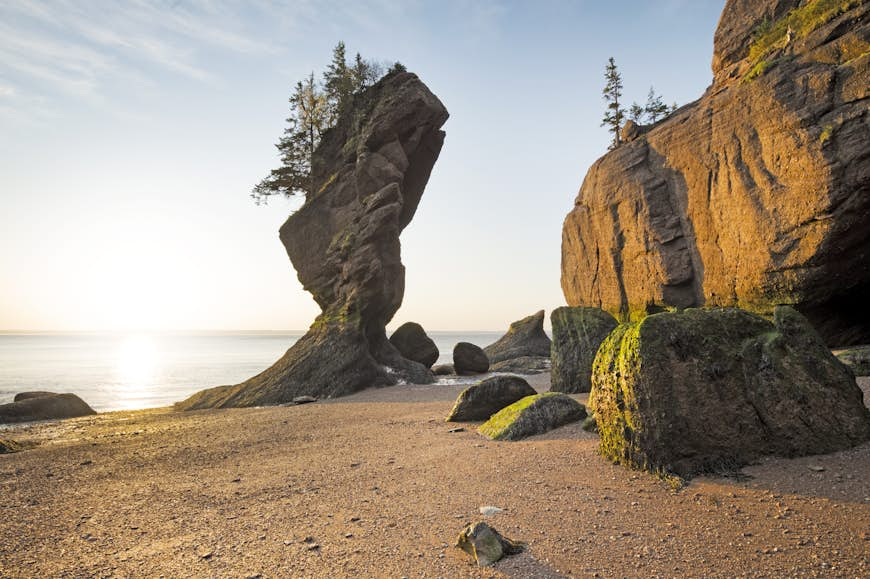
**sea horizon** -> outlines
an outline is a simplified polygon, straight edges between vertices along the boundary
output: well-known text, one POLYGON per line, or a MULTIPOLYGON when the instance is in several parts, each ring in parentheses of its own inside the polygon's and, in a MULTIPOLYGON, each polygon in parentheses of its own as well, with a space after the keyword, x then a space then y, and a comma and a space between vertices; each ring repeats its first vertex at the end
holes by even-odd
MULTIPOLYGON (((268 368, 305 334, 306 330, 90 331, 6 331, 0 331, 0 404, 11 402, 18 392, 41 390, 76 394, 98 412, 152 408, 171 405, 202 389, 245 381, 268 368)), ((484 347, 502 336, 504 331, 436 331, 427 332, 439 348, 439 364, 452 362, 452 348, 457 342, 466 341, 484 347)))

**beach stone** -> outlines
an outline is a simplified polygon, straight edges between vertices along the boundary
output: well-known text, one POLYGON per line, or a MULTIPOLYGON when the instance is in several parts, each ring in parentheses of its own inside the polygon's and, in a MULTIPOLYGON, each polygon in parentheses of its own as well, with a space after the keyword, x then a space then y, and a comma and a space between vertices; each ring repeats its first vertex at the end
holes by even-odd
POLYGON ((610 314, 598 308, 581 307, 560 307, 551 312, 552 337, 551 357, 552 361, 551 390, 569 393, 589 392, 591 388, 591 378, 593 361, 600 345, 611 331, 618 325, 618 321, 610 314))
POLYGON ((23 449, 21 445, 17 442, 11 439, 6 439, 0 438, 0 454, 7 454, 21 451, 23 449))
POLYGON ((395 69, 370 87, 356 94, 333 128, 324 133, 311 161, 311 179, 316 185, 301 207, 279 228, 280 239, 304 289, 310 293, 322 311, 306 333, 271 367, 243 383, 204 390, 175 405, 180 410, 283 404, 302 394, 322 399, 347 395, 366 388, 406 383, 425 384, 435 380, 426 366, 404 357, 387 338, 385 327, 402 305, 405 283, 405 268, 401 261, 400 235, 413 218, 446 136, 441 128, 449 116, 445 107, 416 75, 395 69))
POLYGON ((521 399, 537 393, 526 380, 518 376, 495 376, 470 386, 460 393, 446 421, 458 422, 487 420, 495 413, 521 399))
POLYGON ((486 523, 482 522, 467 525, 457 538, 456 546, 472 556, 480 567, 490 566, 504 557, 520 553, 524 550, 524 545, 506 538, 486 523))
POLYGON ((791 457, 843 450, 870 439, 870 411, 865 407, 862 393, 850 371, 835 358, 806 319, 791 307, 775 308, 773 323, 757 315, 735 308, 692 309, 654 314, 640 322, 618 326, 602 344, 595 359, 589 405, 596 418, 602 456, 631 467, 689 477, 700 473, 732 470, 765 455, 791 457))
POLYGON ((41 391, 26 391, 15 394, 13 401, 15 402, 35 398, 39 398, 51 396, 55 396, 58 394, 53 392, 41 391))
POLYGON ((419 363, 430 369, 437 360, 440 353, 435 343, 425 332, 420 324, 413 322, 408 322, 403 324, 390 336, 389 340, 404 357, 419 363))
POLYGON ((535 356, 520 356, 522 357, 508 359, 497 363, 491 364, 489 371, 493 372, 526 374, 539 374, 551 370, 551 361, 549 357, 535 356))
POLYGON ((434 375, 454 375, 455 371, 453 365, 449 364, 443 364, 435 366, 430 369, 434 375))
POLYGON ((550 357, 550 339, 543 330, 543 324, 545 312, 541 310, 534 314, 510 324, 508 332, 494 343, 483 349, 489 359, 490 363, 496 363, 505 360, 527 356, 535 356, 550 357))
POLYGON ((94 410, 80 398, 74 394, 66 393, 24 399, 19 401, 0 405, 0 423, 10 423, 62 419, 77 417, 97 414, 94 410))
POLYGON ((479 427, 478 432, 494 440, 504 440, 515 441, 526 437, 544 433, 564 425, 584 419, 587 415, 585 407, 569 396, 563 393, 548 392, 543 394, 528 396, 502 409, 479 427))
POLYGON ((841 3, 826 19, 808 16, 818 7, 835 3, 794 0, 727 0, 713 40, 712 83, 697 100, 688 103, 644 131, 643 136, 623 142, 590 166, 562 227, 561 284, 568 305, 602 307, 624 322, 640 320, 651 309, 738 306, 769 317, 777 305, 790 304, 805 315, 833 348, 870 342, 870 234, 870 135, 867 108, 870 66, 866 47, 870 33, 870 1, 841 3), (792 42, 786 42, 787 17, 803 22, 792 42), (758 52, 760 31, 783 34, 758 52))
POLYGON ((870 376, 870 345, 865 345, 835 352, 835 354, 839 360, 851 369, 855 376, 870 376))
POLYGON ((475 374, 484 373, 488 371, 490 363, 488 358, 482 349, 474 344, 466 342, 460 342, 455 345, 453 352, 454 368, 455 374, 475 374))

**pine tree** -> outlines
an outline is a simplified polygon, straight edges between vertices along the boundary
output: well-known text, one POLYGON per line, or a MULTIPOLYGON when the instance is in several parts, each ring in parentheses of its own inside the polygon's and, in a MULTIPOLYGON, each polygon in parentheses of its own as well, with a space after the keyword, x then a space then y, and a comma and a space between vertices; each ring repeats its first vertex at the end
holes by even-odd
POLYGON ((637 103, 633 102, 629 109, 628 113, 628 117, 633 121, 638 124, 643 124, 643 118, 646 113, 645 108, 641 106, 637 103))
POLYGON ((663 118, 669 114, 669 107, 663 101, 660 95, 656 94, 653 87, 651 85, 648 95, 647 102, 643 109, 652 124, 654 123, 659 119, 663 118))
POLYGON ((609 132, 613 133, 613 139, 609 149, 616 148, 621 143, 620 136, 620 129, 623 123, 626 111, 621 107, 620 102, 623 87, 620 73, 618 71, 614 58, 610 57, 606 66, 605 73, 606 84, 603 90, 603 98, 607 104, 601 125, 607 127, 609 132))
POLYGON ((255 186, 251 195, 258 204, 265 202, 269 195, 282 194, 289 197, 300 193, 307 196, 313 191, 314 185, 311 181, 311 161, 322 134, 330 126, 328 122, 330 114, 328 101, 326 95, 316 83, 313 71, 304 81, 298 82, 290 99, 291 109, 290 115, 286 120, 288 126, 276 147, 281 152, 281 166, 255 186))
POLYGON ((298 194, 309 195, 315 190, 316 184, 312 182, 311 175, 312 158, 324 132, 335 125, 340 115, 351 106, 353 94, 374 84, 381 75, 383 67, 377 63, 363 59, 357 52, 353 66, 348 66, 346 60, 346 46, 340 41, 333 50, 333 58, 322 77, 322 84, 317 82, 313 72, 301 82, 297 83, 290 99, 291 109, 284 134, 276 146, 281 154, 281 166, 273 171, 253 188, 251 195, 258 204, 265 203, 270 195, 281 194, 289 197, 298 194))
POLYGON ((352 80, 353 92, 355 93, 365 89, 374 84, 383 75, 383 67, 379 64, 372 61, 364 60, 359 53, 356 53, 354 64, 350 71, 352 80))
POLYGON ((352 72, 346 61, 346 50, 344 42, 340 41, 333 50, 333 58, 323 75, 323 87, 327 97, 332 124, 334 123, 343 111, 349 106, 354 89, 354 81, 352 72))

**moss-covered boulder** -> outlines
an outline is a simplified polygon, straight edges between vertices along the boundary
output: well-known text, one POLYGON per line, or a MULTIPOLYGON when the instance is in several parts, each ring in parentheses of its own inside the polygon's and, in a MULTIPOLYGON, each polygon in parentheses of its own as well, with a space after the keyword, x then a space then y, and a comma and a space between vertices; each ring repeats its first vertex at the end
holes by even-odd
POLYGON ((494 440, 518 440, 526 437, 544 433, 564 425, 584 419, 587 415, 585 407, 569 396, 562 393, 549 392, 526 397, 504 408, 479 427, 478 432, 494 440))
POLYGON ((835 352, 837 358, 851 369, 856 376, 870 376, 870 345, 865 345, 835 352))
POLYGON ((488 372, 490 366, 490 362, 487 356, 479 346, 468 342, 460 342, 455 345, 453 352, 453 366, 456 374, 476 374, 488 372))
POLYGON ((552 334, 551 359, 552 363, 551 380, 551 390, 569 393, 590 392, 592 365, 599 346, 619 322, 609 313, 599 308, 587 307, 560 307, 551 312, 552 334))
POLYGON ((495 376, 472 385, 461 392, 446 420, 455 422, 470 421, 483 421, 489 419, 493 414, 525 397, 535 395, 536 391, 530 386, 526 380, 518 376, 495 376))
POLYGON ((426 333, 420 324, 413 322, 407 322, 401 325, 388 339, 404 358, 417 362, 430 369, 439 357, 439 351, 435 343, 426 333))
POLYGON ((831 452, 853 446, 870 438, 870 414, 852 374, 836 359, 804 317, 790 307, 776 308, 773 323, 754 314, 735 308, 695 309, 651 315, 639 323, 619 325, 602 344, 595 359, 589 404, 596 417, 602 455, 622 464, 651 471, 674 473, 684 477, 738 467, 763 455, 794 456, 831 452))
POLYGON ((455 546, 474 557, 479 567, 489 566, 508 555, 517 554, 524 550, 524 545, 506 538, 485 522, 479 522, 474 524, 469 524, 459 535, 455 546))

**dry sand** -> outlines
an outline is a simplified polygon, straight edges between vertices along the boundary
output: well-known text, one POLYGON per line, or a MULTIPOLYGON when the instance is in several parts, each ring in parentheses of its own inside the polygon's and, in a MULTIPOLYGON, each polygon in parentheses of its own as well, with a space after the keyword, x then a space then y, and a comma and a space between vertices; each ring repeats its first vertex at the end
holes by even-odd
MULTIPOLYGON (((348 577, 771 576, 866 576, 870 573, 870 444, 835 454, 795 459, 768 459, 745 469, 746 479, 696 479, 678 492, 652 476, 612 465, 596 455, 596 437, 572 425, 526 441, 495 443, 478 436, 471 424, 456 434, 443 419, 462 386, 398 386, 304 406, 175 413, 167 409, 115 413, 9 430, 2 435, 37 445, 28 451, 0 456, 0 577, 348 577), (506 509, 486 520, 510 538, 528 543, 528 552, 480 570, 452 544, 465 523, 482 518, 477 510, 486 504, 506 509)), ((546 389, 548 374, 531 378, 538 390, 546 389)))

